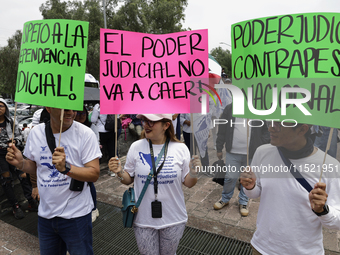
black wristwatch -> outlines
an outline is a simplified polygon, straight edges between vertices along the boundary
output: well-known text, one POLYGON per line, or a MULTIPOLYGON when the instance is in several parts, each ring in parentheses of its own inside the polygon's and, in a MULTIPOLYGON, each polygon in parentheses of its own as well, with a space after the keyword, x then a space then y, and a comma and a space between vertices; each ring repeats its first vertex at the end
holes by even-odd
POLYGON ((328 205, 324 205, 323 209, 325 209, 320 213, 315 212, 312 208, 312 211, 318 216, 320 216, 325 215, 329 213, 329 209, 328 205))
POLYGON ((71 169, 71 165, 70 164, 66 162, 65 165, 65 171, 61 172, 61 174, 67 175, 68 173, 71 169))

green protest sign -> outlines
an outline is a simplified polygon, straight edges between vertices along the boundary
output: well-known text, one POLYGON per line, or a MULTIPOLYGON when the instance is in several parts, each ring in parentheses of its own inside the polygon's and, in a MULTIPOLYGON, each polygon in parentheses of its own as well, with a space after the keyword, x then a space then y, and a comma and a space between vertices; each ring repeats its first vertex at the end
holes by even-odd
POLYGON ((340 128, 340 17, 340 13, 306 13, 300 14, 285 15, 261 18, 242 22, 232 25, 232 49, 233 85, 229 87, 233 93, 233 114, 245 118, 287 120, 310 124, 340 128))
POLYGON ((88 22, 71 20, 37 20, 26 22, 24 25, 22 37, 16 86, 15 101, 25 103, 66 109, 83 110, 84 86, 88 38, 88 22))

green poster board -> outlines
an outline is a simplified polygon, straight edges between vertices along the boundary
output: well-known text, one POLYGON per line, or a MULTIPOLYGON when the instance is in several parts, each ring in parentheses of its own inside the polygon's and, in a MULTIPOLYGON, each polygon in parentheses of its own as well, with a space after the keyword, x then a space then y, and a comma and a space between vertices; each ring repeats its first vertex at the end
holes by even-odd
POLYGON ((269 17, 245 21, 232 25, 232 50, 233 82, 234 88, 233 101, 238 107, 233 106, 234 116, 256 119, 297 120, 296 122, 340 128, 340 13, 304 13, 269 17), (242 95, 244 99, 244 112, 240 111, 242 95), (255 110, 262 110, 261 115, 255 110), (293 100, 287 102, 285 98, 293 100), (300 106, 297 99, 301 99, 300 106), (292 88, 298 88, 295 92, 292 88), (287 90, 283 91, 284 86, 287 90), (240 90, 242 94, 238 94, 240 90))
POLYGON ((64 20, 39 20, 26 22, 23 29, 16 86, 15 101, 25 103, 65 109, 79 110, 83 110, 84 86, 88 39, 88 22, 62 19, 64 20))

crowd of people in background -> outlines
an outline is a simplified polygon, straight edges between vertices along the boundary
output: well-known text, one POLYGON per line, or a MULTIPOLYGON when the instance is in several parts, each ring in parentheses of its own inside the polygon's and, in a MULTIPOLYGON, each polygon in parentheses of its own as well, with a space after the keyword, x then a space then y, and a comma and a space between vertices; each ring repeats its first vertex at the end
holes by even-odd
MULTIPOLYGON (((24 195, 28 202, 30 211, 39 212, 39 235, 41 254, 50 254, 53 249, 72 252, 80 249, 86 254, 93 254, 91 224, 100 215, 96 205, 96 191, 94 183, 99 177, 99 161, 102 156, 101 163, 108 163, 110 176, 119 178, 121 182, 128 185, 134 183, 137 200, 142 191, 145 180, 159 153, 165 149, 162 165, 156 171, 155 177, 167 174, 174 176, 170 185, 162 182, 156 189, 149 188, 135 220, 134 229, 138 246, 141 254, 148 254, 160 251, 160 254, 174 254, 184 230, 187 216, 181 184, 190 187, 196 185, 199 166, 210 166, 207 143, 195 153, 193 147, 198 142, 192 134, 194 122, 188 113, 165 114, 122 114, 118 116, 118 125, 117 134, 105 127, 110 116, 100 113, 100 103, 91 106, 85 105, 82 111, 65 110, 61 140, 58 136, 60 125, 60 110, 48 107, 35 111, 31 130, 26 123, 20 131, 16 124, 13 131, 13 121, 8 112, 8 107, 5 101, 0 98, 0 179, 2 188, 16 219, 23 219, 25 215, 14 193, 12 183, 15 175, 19 179, 24 195), (116 136, 126 135, 127 130, 136 142, 131 145, 127 154, 125 167, 121 163, 116 136), (59 175, 61 184, 74 185, 75 190, 83 190, 75 197, 70 189, 61 186, 55 189, 65 196, 62 201, 51 194, 50 183, 41 183, 59 175), (55 217, 65 219, 63 227, 57 234, 51 232, 55 217), (155 202, 161 202, 162 209, 160 218, 151 216, 154 209, 151 205, 155 202), (75 224, 67 220, 75 217, 84 226, 70 231, 75 224), (48 131, 61 145, 50 146, 48 131), (63 240, 62 245, 58 247, 52 244, 59 240, 63 240), (51 153, 45 153, 46 147, 50 147, 51 153), (84 240, 76 245, 72 244, 80 239, 84 240), (40 140, 46 136, 47 143, 40 140)), ((247 137, 246 119, 232 117, 232 105, 230 101, 222 110, 221 114, 216 114, 210 118, 221 118, 240 125, 225 125, 214 126, 211 119, 208 127, 213 139, 213 147, 219 160, 225 159, 224 165, 239 168, 268 163, 277 164, 274 160, 280 159, 279 152, 273 151, 274 146, 281 148, 283 155, 292 160, 306 163, 306 157, 310 156, 315 165, 322 156, 322 152, 314 147, 325 150, 330 128, 326 127, 302 124, 290 129, 275 122, 259 126, 255 119, 247 137)), ((281 183, 272 183, 262 176, 252 173, 230 172, 226 171, 221 199, 212 205, 215 210, 219 210, 228 205, 237 185, 239 189, 239 213, 244 217, 249 215, 248 200, 262 195, 258 219, 258 228, 252 240, 254 254, 270 254, 276 246, 284 254, 288 254, 290 239, 282 240, 278 243, 276 234, 270 233, 268 224, 272 224, 279 228, 286 224, 287 232, 295 223, 297 213, 289 213, 291 199, 274 192, 275 188, 280 187, 281 183), (276 216, 284 211, 292 216, 290 223, 277 221, 276 216), (269 219, 264 212, 271 210, 275 211, 269 219), (267 248, 265 240, 270 240, 271 248, 267 248), (267 189, 271 190, 271 195, 263 194, 267 189)), ((295 203, 302 203, 304 212, 312 220, 304 219, 305 225, 314 230, 309 234, 303 229, 298 234, 313 238, 315 245, 309 248, 316 254, 322 249, 321 226, 340 228, 339 199, 333 197, 340 187, 331 188, 328 179, 323 179, 323 183, 315 184, 309 196, 313 211, 300 194, 295 203), (324 219, 319 222, 314 216, 326 215, 325 210, 335 222, 324 219), (327 194, 331 197, 326 207, 327 194)), ((338 137, 336 128, 331 140, 328 162, 339 164, 336 159, 338 137)), ((281 189, 290 191, 292 197, 302 191, 297 188, 293 178, 281 189)), ((231 83, 230 79, 222 71, 222 80, 226 83, 231 83)), ((315 179, 315 175, 307 178, 315 179)))

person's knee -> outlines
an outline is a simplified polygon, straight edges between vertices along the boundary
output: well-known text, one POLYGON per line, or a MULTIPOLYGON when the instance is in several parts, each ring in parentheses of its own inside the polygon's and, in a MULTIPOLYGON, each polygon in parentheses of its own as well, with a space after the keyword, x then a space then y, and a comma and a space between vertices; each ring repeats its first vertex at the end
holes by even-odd
POLYGON ((20 178, 24 179, 22 178, 27 178, 27 177, 26 173, 22 173, 18 176, 20 176, 20 178))
POLYGON ((9 178, 10 176, 10 172, 5 172, 1 174, 3 178, 9 178))
POLYGON ((1 186, 3 186, 5 188, 11 186, 12 186, 12 181, 11 177, 7 177, 5 178, 1 178, 0 181, 1 186))
POLYGON ((0 178, 0 184, 3 186, 8 185, 12 185, 12 178, 10 172, 3 172, 5 173, 1 173, 0 178))

